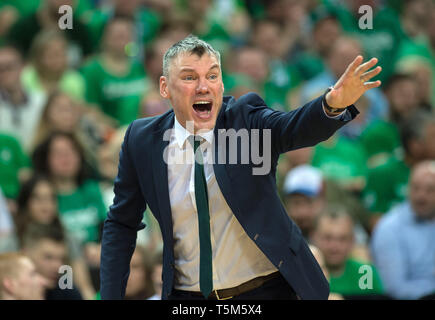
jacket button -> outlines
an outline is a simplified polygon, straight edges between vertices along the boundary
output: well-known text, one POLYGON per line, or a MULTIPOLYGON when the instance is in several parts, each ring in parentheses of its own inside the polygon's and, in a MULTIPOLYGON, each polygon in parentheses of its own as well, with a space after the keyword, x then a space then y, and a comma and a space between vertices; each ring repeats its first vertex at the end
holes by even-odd
POLYGON ((259 235, 258 232, 254 237, 254 241, 256 241, 258 239, 259 235))
POLYGON ((282 266, 283 262, 283 261, 282 259, 279 263, 278 268, 280 268, 282 266))

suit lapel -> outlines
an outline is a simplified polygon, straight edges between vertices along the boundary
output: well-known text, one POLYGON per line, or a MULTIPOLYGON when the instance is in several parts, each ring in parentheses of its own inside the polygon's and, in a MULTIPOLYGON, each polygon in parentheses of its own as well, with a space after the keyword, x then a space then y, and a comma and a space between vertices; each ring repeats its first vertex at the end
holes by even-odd
POLYGON ((226 168, 226 163, 220 163, 219 154, 223 148, 226 148, 226 154, 228 157, 228 150, 227 145, 223 139, 219 139, 219 134, 220 130, 227 130, 225 123, 225 111, 227 104, 232 102, 234 100, 232 99, 224 101, 217 119, 214 131, 214 162, 213 167, 217 182, 222 193, 227 203, 232 210, 237 216, 239 211, 238 204, 233 197, 233 194, 231 186, 231 182, 228 176, 226 168))

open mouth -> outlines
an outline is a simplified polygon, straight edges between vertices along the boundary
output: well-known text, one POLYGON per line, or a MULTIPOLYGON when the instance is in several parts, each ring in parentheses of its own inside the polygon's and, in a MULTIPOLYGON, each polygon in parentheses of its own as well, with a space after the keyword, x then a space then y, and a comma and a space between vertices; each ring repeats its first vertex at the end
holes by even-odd
POLYGON ((208 119, 211 115, 212 106, 212 102, 208 101, 198 101, 193 104, 193 108, 198 117, 202 119, 208 119))

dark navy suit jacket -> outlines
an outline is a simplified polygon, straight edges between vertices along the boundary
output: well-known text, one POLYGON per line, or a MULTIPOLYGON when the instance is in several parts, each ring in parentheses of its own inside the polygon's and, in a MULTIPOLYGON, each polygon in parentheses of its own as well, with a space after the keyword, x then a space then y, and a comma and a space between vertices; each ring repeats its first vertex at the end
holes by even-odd
MULTIPOLYGON (((271 110, 257 94, 249 93, 236 100, 232 97, 224 97, 222 107, 218 115, 214 131, 216 138, 223 129, 270 129, 271 135, 271 171, 264 175, 253 175, 252 168, 256 165, 251 161, 247 164, 238 163, 232 164, 215 161, 213 165, 215 175, 221 191, 230 208, 248 235, 275 266, 302 299, 327 299, 329 292, 329 285, 296 224, 290 219, 278 195, 276 184, 276 167, 279 155, 290 150, 314 145, 329 138, 334 132, 356 116, 358 112, 352 104, 339 119, 328 118, 324 113, 320 97, 291 112, 283 112, 271 110)), ((174 128, 174 112, 171 110, 160 116, 135 120, 127 129, 120 154, 119 171, 114 185, 115 197, 105 222, 103 231, 100 274, 102 299, 123 299, 129 274, 129 263, 135 247, 137 231, 144 227, 142 223, 143 213, 147 205, 159 223, 163 240, 163 285, 162 298, 167 299, 173 287, 174 281, 174 270, 173 229, 168 186, 167 164, 163 159, 163 153, 168 143, 163 137, 166 130, 174 128)), ((215 137, 215 160, 222 150, 215 137)))

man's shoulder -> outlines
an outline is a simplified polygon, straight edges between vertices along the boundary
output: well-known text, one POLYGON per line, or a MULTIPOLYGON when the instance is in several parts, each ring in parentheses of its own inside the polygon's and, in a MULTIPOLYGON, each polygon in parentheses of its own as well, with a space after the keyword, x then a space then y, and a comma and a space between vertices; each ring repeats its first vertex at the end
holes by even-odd
POLYGON ((142 132, 153 132, 160 129, 164 129, 169 123, 174 117, 174 113, 172 109, 160 115, 151 117, 147 117, 134 120, 129 126, 127 130, 131 132, 132 134, 142 132))
POLYGON ((264 100, 255 92, 250 92, 237 98, 237 99, 231 96, 224 96, 223 101, 221 113, 225 113, 225 119, 232 121, 237 121, 236 119, 244 118, 245 119, 257 112, 267 109, 273 111, 266 104, 264 100))
POLYGON ((223 104, 227 109, 230 108, 235 108, 247 106, 260 106, 265 108, 266 104, 262 98, 257 93, 253 92, 250 92, 243 95, 238 98, 237 99, 232 96, 224 96, 223 100, 223 104))
POLYGON ((376 225, 375 230, 378 234, 388 234, 398 236, 400 236, 400 231, 403 227, 405 223, 406 225, 412 217, 412 210, 409 202, 405 201, 392 207, 386 214, 382 216, 382 217, 376 225))

